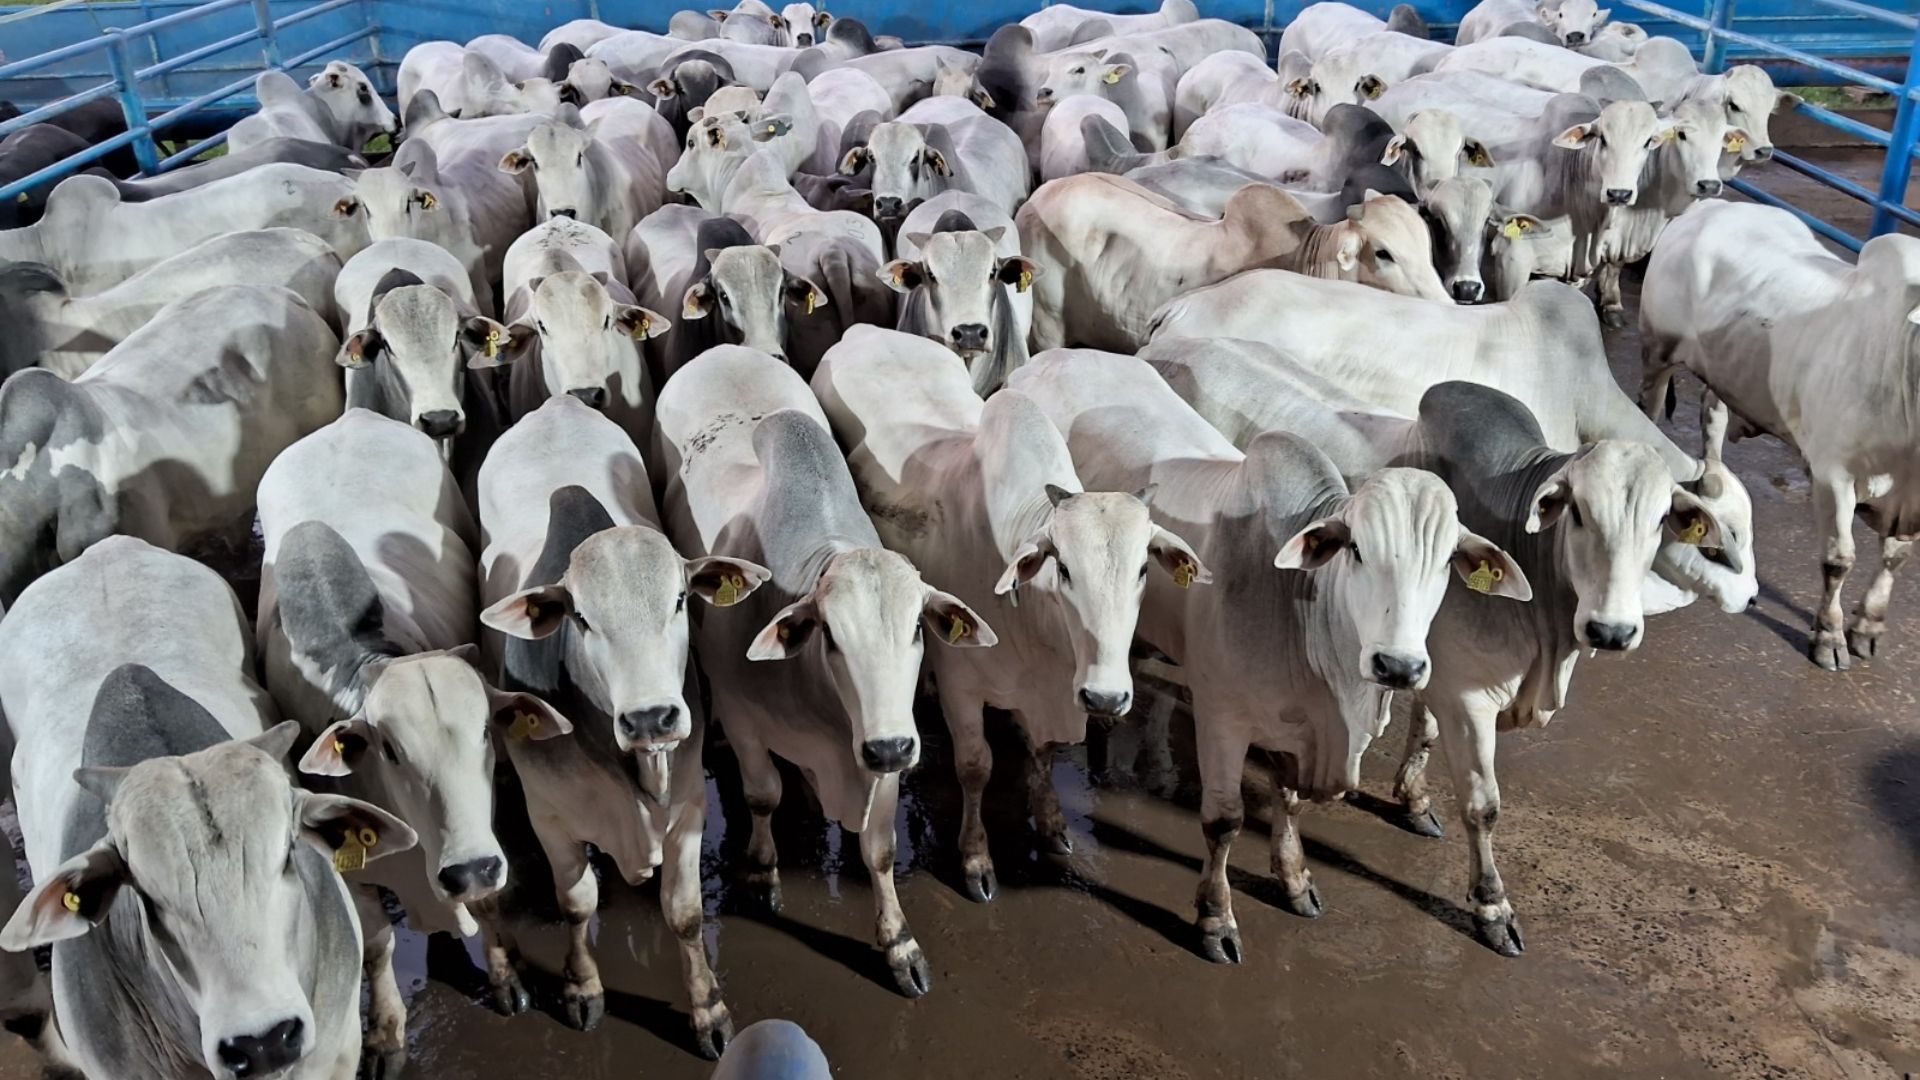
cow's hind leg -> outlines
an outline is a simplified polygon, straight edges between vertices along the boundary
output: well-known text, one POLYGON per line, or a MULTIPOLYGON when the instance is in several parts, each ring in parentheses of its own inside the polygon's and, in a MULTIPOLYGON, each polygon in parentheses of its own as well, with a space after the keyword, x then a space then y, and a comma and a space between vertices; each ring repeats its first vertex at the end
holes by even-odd
POLYGON ((1289 910, 1302 917, 1316 918, 1323 913, 1324 908, 1307 866, 1297 821, 1304 804, 1294 789, 1276 785, 1271 827, 1271 870, 1284 889, 1289 910))
POLYGON ((1663 412, 1670 416, 1673 408, 1673 381, 1679 368, 1675 360, 1676 343, 1648 327, 1643 320, 1641 328, 1641 376, 1640 405, 1647 416, 1657 422, 1663 412))
POLYGON ((896 772, 879 779, 865 829, 860 834, 860 850, 874 889, 876 916, 876 942, 883 952, 901 993, 910 998, 921 997, 931 989, 930 967, 906 920, 898 899, 894 875, 896 843, 895 830, 900 778, 896 772))
POLYGON ((702 1056, 716 1060, 732 1039, 735 1030, 705 948, 700 860, 706 805, 703 783, 687 801, 674 800, 666 838, 660 885, 663 913, 679 947, 696 1045, 702 1056))
POLYGON ((756 895, 769 911, 778 912, 782 902, 777 850, 770 819, 782 799, 783 786, 778 767, 765 747, 736 733, 729 732, 739 762, 746 798, 752 817, 752 829, 747 851, 749 867, 743 879, 749 890, 756 895))
POLYGON ((1030 809, 1035 829, 1045 849, 1056 855, 1064 856, 1072 854, 1072 844, 1052 779, 1052 765, 1059 743, 1030 744, 1031 757, 1028 777, 1030 809))
MULTIPOLYGON (((1216 963, 1240 963, 1243 957, 1240 935, 1232 909, 1228 870, 1229 851, 1243 824, 1244 812, 1241 786, 1248 746, 1243 737, 1209 730, 1213 725, 1201 724, 1197 734, 1202 788, 1201 821, 1208 851, 1196 898, 1197 924, 1200 931, 1202 955, 1216 963)), ((1196 700, 1195 717, 1201 716, 1202 705, 1196 700)))
POLYGON ((1823 563, 1823 599, 1815 621, 1810 656, 1815 663, 1826 670, 1841 671, 1850 667, 1850 654, 1842 630, 1843 614, 1841 594, 1845 580, 1855 562, 1856 553, 1852 532, 1852 514, 1857 497, 1852 476, 1841 472, 1815 478, 1812 491, 1816 519, 1824 533, 1825 549, 1823 563))
POLYGON ((1912 543, 1887 536, 1882 538, 1882 564, 1856 611, 1847 634, 1848 646, 1853 655, 1866 659, 1876 656, 1879 641, 1886 629, 1886 617, 1895 576, 1908 557, 1912 543))
POLYGON ((1394 781, 1393 797, 1401 806, 1401 826, 1412 833, 1432 838, 1442 838, 1445 834, 1443 825, 1433 811, 1431 796, 1427 789, 1426 774, 1432 746, 1437 736, 1436 722, 1431 712, 1417 701, 1409 711, 1407 747, 1394 781))
POLYGON ((378 896, 360 888, 354 888, 356 907, 359 912, 365 937, 362 961, 368 987, 367 1031, 363 1039, 358 1074, 361 1080, 391 1080, 401 1074, 406 1060, 405 1032, 407 1009, 398 987, 393 965, 396 942, 394 932, 378 896))
POLYGON ((1499 814, 1499 794, 1495 768, 1496 712, 1483 702, 1448 701, 1434 709, 1443 753, 1449 764, 1462 817, 1470 842, 1470 903, 1477 939, 1498 953, 1510 957, 1520 955, 1525 949, 1523 936, 1493 858, 1492 833, 1499 814))
POLYGON ((983 705, 980 699, 943 683, 939 686, 942 707, 953 742, 956 769, 963 796, 963 818, 959 841, 966 892, 971 899, 984 903, 992 900, 997 893, 997 882, 982 814, 982 800, 992 767, 992 753, 983 729, 983 705))

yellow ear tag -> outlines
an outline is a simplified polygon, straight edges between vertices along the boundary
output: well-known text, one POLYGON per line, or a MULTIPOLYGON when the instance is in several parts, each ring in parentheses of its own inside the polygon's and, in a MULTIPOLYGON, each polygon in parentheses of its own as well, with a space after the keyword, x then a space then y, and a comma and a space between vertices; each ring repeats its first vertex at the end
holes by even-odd
POLYGON ((517 741, 524 741, 530 739, 538 729, 540 725, 540 718, 537 714, 522 711, 517 712, 508 732, 510 738, 517 741))
POLYGON ((818 304, 818 294, 810 289, 805 302, 805 314, 811 316, 814 312, 818 304))
POLYGON ((1518 240, 1527 229, 1516 219, 1508 221, 1502 228, 1503 235, 1510 240, 1518 240))
POLYGON ((344 758, 346 747, 342 740, 337 739, 333 741, 333 749, 337 756, 344 758))
POLYGON ((726 607, 734 605, 742 598, 746 583, 742 576, 734 574, 723 578, 715 593, 712 603, 717 607, 726 607))
POLYGON ((78 893, 68 890, 63 897, 63 906, 71 913, 78 914, 82 906, 82 900, 78 893))
POLYGON ((1033 272, 1030 270, 1022 270, 1019 277, 1017 287, 1017 292, 1024 293, 1029 290, 1033 279, 1033 272))
POLYGON ((1104 76, 1104 82, 1108 85, 1113 85, 1118 83, 1122 76, 1118 71, 1109 69, 1104 76))
POLYGON ((963 619, 955 616, 951 621, 946 641, 951 645, 968 636, 971 630, 969 624, 963 619))
POLYGON ((1730 153, 1740 153, 1744 148, 1747 141, 1744 136, 1736 134, 1729 134, 1725 142, 1725 150, 1730 153))
POLYGON ((1173 573, 1174 584, 1183 589, 1189 588, 1196 575, 1196 568, 1193 563, 1184 559, 1177 565, 1173 573))
POLYGON ((642 317, 636 326, 629 336, 635 340, 643 340, 647 338, 651 323, 650 318, 642 317))
POLYGON ((336 872, 343 874, 361 870, 366 864, 366 849, 360 842, 358 836, 350 832, 345 839, 341 847, 334 852, 333 862, 336 872))
POLYGON ((1496 583, 1502 580, 1504 576, 1503 570, 1491 566, 1487 560, 1481 560, 1477 569, 1470 573, 1466 582, 1469 588, 1479 593, 1488 593, 1496 583))
POLYGON ((498 329, 489 330, 485 343, 485 355, 489 360, 497 357, 501 349, 503 336, 498 329))
POLYGON ((1684 543, 1697 546, 1701 544, 1708 532, 1708 527, 1704 519, 1696 517, 1680 535, 1680 540, 1684 543))

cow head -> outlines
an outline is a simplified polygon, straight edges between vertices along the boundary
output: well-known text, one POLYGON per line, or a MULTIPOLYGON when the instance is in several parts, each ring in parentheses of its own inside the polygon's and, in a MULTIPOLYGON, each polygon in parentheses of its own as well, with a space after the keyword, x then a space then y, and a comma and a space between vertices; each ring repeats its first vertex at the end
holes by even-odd
POLYGON ((924 125, 891 121, 873 126, 866 143, 852 147, 844 154, 839 171, 850 177, 870 168, 875 218, 882 221, 899 221, 922 201, 945 190, 957 166, 951 140, 943 124, 924 125))
MULTIPOLYGON (((291 720, 246 741, 222 743, 187 755, 151 758, 129 768, 82 768, 73 779, 106 807, 106 833, 95 845, 57 867, 47 868, 0 934, 0 948, 19 951, 84 935, 112 916, 143 929, 151 963, 171 969, 186 1013, 197 1020, 202 1066, 210 1076, 260 1076, 290 1068, 309 1054, 319 1033, 298 964, 287 960, 316 950, 315 902, 340 895, 331 860, 350 847, 365 861, 407 850, 415 844, 415 833, 392 814, 359 800, 300 791, 292 786, 281 762, 297 736, 300 724, 291 720)), ((101 690, 111 692, 115 678, 145 676, 144 694, 169 694, 213 724, 203 709, 144 669, 122 667, 101 690)))
POLYGON ((559 87, 559 94, 563 102, 579 106, 617 96, 634 96, 638 94, 638 88, 615 76, 605 60, 597 58, 583 58, 574 61, 569 65, 564 79, 559 87))
POLYGON ((1307 63, 1305 74, 1297 74, 1282 84, 1289 99, 1288 112, 1317 126, 1323 123, 1329 110, 1340 104, 1368 105, 1388 88, 1386 82, 1371 71, 1372 61, 1350 48, 1342 47, 1330 50, 1307 63))
POLYGON ((1518 564, 1498 546, 1462 526, 1454 494, 1435 474, 1420 469, 1386 468, 1369 477, 1336 514, 1313 521, 1283 544, 1274 562, 1278 568, 1335 575, 1337 602, 1358 639, 1357 671, 1361 677, 1389 689, 1416 690, 1426 686, 1431 670, 1426 644, 1430 625, 1446 595, 1449 578, 1455 576, 1477 591, 1521 601, 1532 599, 1532 588, 1518 564))
POLYGON ((390 166, 363 170, 353 179, 354 194, 335 203, 332 213, 338 217, 365 216, 370 239, 412 238, 438 243, 444 247, 454 247, 458 238, 470 237, 465 201, 457 190, 440 182, 433 148, 419 139, 405 142, 390 166))
POLYGON ((336 133, 348 149, 358 152, 364 148, 367 141, 379 134, 394 136, 399 132, 398 119, 376 92, 370 80, 358 67, 336 59, 309 79, 309 92, 321 101, 331 116, 336 133))
POLYGON ((1495 164, 1488 150, 1478 140, 1466 139, 1456 117, 1446 110, 1430 109, 1414 113, 1401 132, 1390 139, 1385 148, 1380 164, 1401 168, 1416 192, 1424 199, 1440 182, 1459 176, 1463 167, 1490 168, 1495 164))
MULTIPOLYGON (((1771 113, 1792 109, 1801 99, 1789 92, 1777 90, 1766 70, 1756 65, 1745 64, 1735 66, 1719 76, 1706 80, 1706 85, 1698 94, 1699 99, 1723 109, 1728 125, 1746 132, 1747 139, 1736 148, 1729 146, 1727 151, 1741 162, 1764 162, 1772 157, 1774 149, 1769 130, 1771 113)), ((1730 179, 1732 171, 1730 167, 1721 178, 1730 179)))
MULTIPOLYGON (((998 639, 981 617, 956 597, 929 587, 905 556, 872 547, 834 555, 811 592, 781 610, 754 639, 746 656, 753 661, 792 659, 813 648, 824 661, 836 693, 852 722, 852 754, 870 773, 899 773, 917 764, 920 750, 912 708, 923 656, 923 638, 930 636, 950 647, 992 646, 998 639)), ((794 422, 817 423, 799 416, 794 422)))
POLYGON ((1542 263, 1541 252, 1533 249, 1535 245, 1554 242, 1562 238, 1550 224, 1534 216, 1509 210, 1496 205, 1489 210, 1486 220, 1485 252, 1486 300, 1508 301, 1531 280, 1534 268, 1542 263))
POLYGON ((1726 121, 1724 110, 1704 101, 1687 100, 1675 107, 1672 114, 1672 136, 1655 150, 1649 158, 1691 198, 1717 197, 1722 191, 1721 164, 1724 159, 1737 169, 1740 152, 1751 138, 1744 130, 1732 126, 1726 121))
POLYGON ((691 125, 680 158, 667 173, 666 183, 669 190, 691 195, 701 207, 715 213, 721 212, 726 191, 736 173, 761 145, 792 131, 792 119, 782 114, 753 118, 740 112, 704 109, 691 125))
POLYGON ((707 251, 708 276, 690 285, 683 296, 682 319, 698 320, 716 313, 745 346, 785 360, 789 307, 798 308, 802 318, 811 316, 828 302, 825 293, 813 282, 784 270, 776 249, 754 244, 707 251))
POLYGON ((1752 498, 1741 480, 1725 465, 1722 456, 1729 420, 1728 409, 1709 391, 1702 398, 1701 413, 1704 453, 1700 477, 1681 486, 1695 497, 1719 524, 1720 542, 1717 546, 1687 542, 1686 538, 1669 536, 1656 557, 1655 570, 1662 578, 1698 595, 1710 597, 1728 614, 1740 613, 1749 607, 1758 593, 1752 498))
POLYGON ((1604 205, 1623 206, 1631 204, 1638 196, 1640 180, 1649 154, 1674 135, 1671 126, 1656 115, 1652 106, 1644 101, 1617 101, 1607 104, 1596 119, 1571 126, 1554 138, 1553 146, 1589 156, 1582 168, 1586 178, 1586 188, 1604 205))
POLYGON ((467 421, 464 406, 465 369, 471 362, 497 354, 511 342, 509 330, 486 316, 461 317, 452 298, 435 286, 421 284, 410 274, 402 278, 414 283, 378 288, 366 327, 345 340, 336 360, 344 368, 362 372, 378 386, 383 412, 409 423, 444 445, 463 432, 467 421))
MULTIPOLYGON (((1148 506, 1152 488, 1134 494, 1073 492, 1048 484, 1044 490, 1053 509, 1043 524, 1022 543, 996 585, 995 593, 1057 605, 1074 656, 1074 706, 1092 716, 1115 717, 1127 714, 1133 701, 1129 651, 1147 583, 1156 566, 1182 589, 1210 583, 1211 575, 1185 540, 1151 522, 1148 506)), ((987 410, 1018 394, 1010 392, 990 398, 987 410)))
POLYGON ((1395 293, 1446 302, 1451 298, 1434 267, 1431 235, 1419 212, 1396 196, 1383 195, 1369 189, 1363 202, 1348 208, 1346 221, 1341 227, 1335 254, 1341 277, 1395 293))
POLYGON ((1669 535, 1694 545, 1723 549, 1726 543, 1718 521, 1697 496, 1676 483, 1657 451, 1645 444, 1608 440, 1588 445, 1539 485, 1531 501, 1525 526, 1529 534, 1555 530, 1560 571, 1577 598, 1571 630, 1582 648, 1629 652, 1642 641, 1644 625, 1643 585, 1664 538, 1669 535))
POLYGON ((1536 10, 1542 21, 1567 48, 1576 48, 1593 41, 1610 16, 1610 9, 1599 8, 1594 0, 1561 0, 1556 4, 1551 0, 1543 0, 1536 10))
POLYGON ((1049 57, 1043 80, 1035 93, 1036 104, 1046 106, 1072 96, 1085 95, 1112 98, 1124 81, 1133 78, 1135 69, 1129 57, 1109 57, 1106 48, 1063 53, 1049 57))
POLYGON ((597 177, 588 156, 596 152, 592 131, 582 125, 576 109, 565 107, 553 119, 539 123, 529 132, 526 144, 506 154, 500 162, 501 170, 519 175, 531 170, 537 193, 538 218, 567 217, 599 226, 607 213, 612 194, 604 189, 606 177, 597 177))
POLYGON ((1476 178, 1455 177, 1438 183, 1428 195, 1420 211, 1430 227, 1436 268, 1446 289, 1456 302, 1466 304, 1479 303, 1486 294, 1481 265, 1488 241, 1489 217, 1493 209, 1493 191, 1486 181, 1476 178))
POLYGON ((506 348, 493 355, 474 356, 468 366, 482 368, 514 362, 535 346, 539 349, 545 386, 549 396, 569 394, 598 409, 638 392, 638 387, 619 385, 621 380, 639 377, 635 342, 662 335, 672 325, 658 313, 616 300, 598 276, 572 269, 532 281, 527 313, 509 328, 510 339, 506 348))
POLYGON ((781 13, 786 25, 791 46, 805 48, 826 40, 826 34, 833 21, 833 16, 825 10, 816 10, 811 3, 789 3, 783 8, 781 13))
POLYGON ((922 332, 966 358, 993 352, 1000 343, 994 340, 996 325, 1004 328, 1005 320, 996 317, 996 306, 1005 304, 1007 286, 1025 293, 1038 271, 1033 262, 1020 256, 998 257, 995 249, 1005 231, 1002 225, 985 230, 943 231, 907 237, 919 251, 919 261, 898 260, 881 269, 880 280, 896 291, 909 296, 920 290, 929 319, 922 332))

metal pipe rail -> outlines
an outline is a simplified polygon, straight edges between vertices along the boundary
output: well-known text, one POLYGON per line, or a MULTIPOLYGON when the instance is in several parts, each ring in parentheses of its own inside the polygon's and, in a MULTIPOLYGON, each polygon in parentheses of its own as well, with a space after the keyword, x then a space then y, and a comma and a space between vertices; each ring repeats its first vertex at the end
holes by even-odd
POLYGON ((262 70, 290 70, 378 34, 378 26, 371 23, 289 57, 282 57, 277 32, 340 8, 361 4, 365 0, 325 0, 274 20, 266 0, 212 0, 195 6, 0 66, 0 80, 25 75, 104 51, 112 79, 0 123, 0 138, 34 124, 46 122, 86 104, 112 96, 119 99, 128 130, 0 188, 0 200, 11 200, 47 182, 75 172, 114 151, 130 146, 143 175, 154 175, 175 168, 225 141, 224 132, 162 159, 155 134, 182 121, 207 106, 245 92, 255 84, 257 72, 227 83, 151 118, 140 83, 190 66, 217 54, 258 41, 262 46, 262 70), (141 68, 134 67, 132 45, 158 33, 233 8, 251 5, 255 18, 254 27, 141 68))
MULTIPOLYGON (((1713 75, 1725 69, 1725 44, 1738 44, 1896 97, 1893 129, 1888 133, 1804 101, 1794 105, 1794 112, 1887 150, 1878 191, 1873 191, 1793 155, 1776 152, 1774 161, 1875 208, 1869 237, 1894 231, 1902 223, 1920 228, 1920 215, 1905 206, 1908 181, 1920 136, 1920 18, 1853 0, 1808 0, 1804 2, 1847 14, 1884 22, 1914 34, 1903 83, 1894 83, 1842 63, 1731 29, 1735 0, 1710 0, 1707 18, 1697 17, 1650 0, 1616 0, 1622 6, 1695 30, 1703 35, 1702 70, 1713 75)), ((1818 233, 1857 252, 1865 241, 1741 179, 1734 179, 1729 186, 1749 197, 1790 211, 1818 233)))

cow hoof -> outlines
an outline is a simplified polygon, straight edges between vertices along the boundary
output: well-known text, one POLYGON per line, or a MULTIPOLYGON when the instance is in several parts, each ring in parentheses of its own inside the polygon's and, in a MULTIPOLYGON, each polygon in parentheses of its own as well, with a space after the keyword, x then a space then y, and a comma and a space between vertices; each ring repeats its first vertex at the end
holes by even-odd
POLYGON ((1522 955, 1525 950, 1524 939, 1516 916, 1508 915, 1503 917, 1489 920, 1475 919, 1475 936, 1480 942, 1500 955, 1512 958, 1522 955))
POLYGON ((751 873, 747 876, 746 884, 760 904, 770 913, 779 913, 782 906, 782 893, 777 869, 751 873))
POLYGON ((1880 632, 1861 629, 1852 629, 1847 632, 1848 650, 1856 657, 1870 660, 1876 657, 1880 632))
POLYGON ((922 951, 915 945, 909 954, 889 964, 901 995, 911 999, 922 997, 930 991, 932 983, 930 968, 922 951))
POLYGON ((1047 852, 1053 855, 1063 857, 1070 856, 1073 851, 1072 841, 1067 833, 1063 830, 1058 832, 1050 832, 1042 836, 1042 845, 1047 852))
POLYGON ((363 1046, 357 1074, 359 1080, 397 1080, 404 1070, 407 1055, 405 1046, 389 1047, 377 1047, 370 1044, 363 1046))
POLYGON ((987 903, 993 900, 997 893, 997 882, 995 874, 991 866, 977 869, 969 869, 966 874, 966 892, 970 899, 979 903, 987 903))
POLYGON ((1430 808, 1419 813, 1407 812, 1402 815, 1401 824, 1407 831, 1423 837, 1441 839, 1445 837, 1444 826, 1430 808))
POLYGON ((1814 663, 1825 670, 1838 672, 1849 670, 1851 657, 1842 635, 1837 631, 1820 630, 1816 632, 1810 651, 1810 656, 1814 663))
POLYGON ((1287 899, 1288 910, 1297 915, 1306 918, 1317 918, 1325 911, 1315 884, 1309 883, 1305 891, 1297 895, 1290 895, 1287 899))
POLYGON ((598 1026, 605 1013, 605 993, 585 994, 568 987, 563 1002, 563 1019, 568 1026, 583 1032, 590 1032, 598 1026))
POLYGON ((530 997, 516 974, 509 974, 505 980, 491 987, 490 1004, 495 1011, 505 1016, 513 1016, 527 1012, 530 1007, 530 997))
POLYGON ((718 1060, 734 1037, 734 1027, 723 1003, 715 1008, 719 1016, 703 1027, 697 1018, 695 1024, 695 1041, 698 1054, 709 1060, 718 1060))
POLYGON ((1606 308, 1601 313, 1601 320, 1608 327, 1614 329, 1624 329, 1627 325, 1627 319, 1623 309, 1613 308, 1606 308))
POLYGON ((1228 923, 1223 926, 1202 929, 1202 953, 1209 961, 1219 964, 1240 964, 1243 959, 1242 946, 1237 924, 1228 923))

